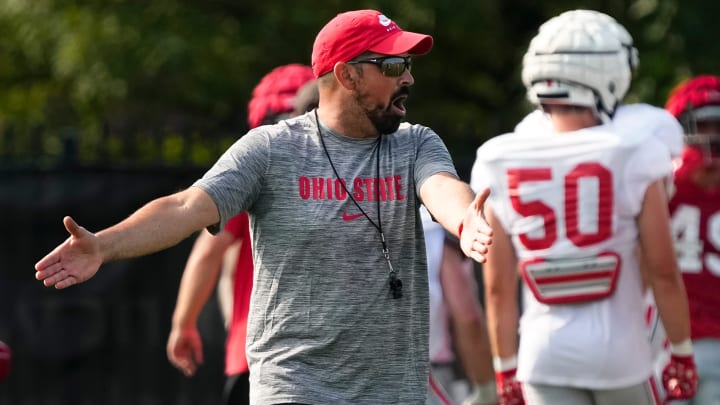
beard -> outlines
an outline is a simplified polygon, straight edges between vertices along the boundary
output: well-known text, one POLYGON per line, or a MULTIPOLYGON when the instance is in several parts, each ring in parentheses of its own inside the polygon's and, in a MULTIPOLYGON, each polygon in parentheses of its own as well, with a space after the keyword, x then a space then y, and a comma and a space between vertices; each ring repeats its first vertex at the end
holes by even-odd
POLYGON ((402 117, 395 115, 388 111, 383 111, 379 112, 369 112, 368 117, 373 125, 380 135, 385 135, 393 133, 397 131, 401 122, 402 117))
MULTIPOLYGON (((393 112, 393 101, 402 96, 409 96, 410 91, 409 87, 402 87, 393 94, 388 102, 385 106, 381 105, 377 105, 375 108, 366 110, 366 115, 380 136, 393 133, 397 131, 404 117, 405 116, 393 112)), ((359 100, 363 98, 362 96, 358 96, 359 100)))

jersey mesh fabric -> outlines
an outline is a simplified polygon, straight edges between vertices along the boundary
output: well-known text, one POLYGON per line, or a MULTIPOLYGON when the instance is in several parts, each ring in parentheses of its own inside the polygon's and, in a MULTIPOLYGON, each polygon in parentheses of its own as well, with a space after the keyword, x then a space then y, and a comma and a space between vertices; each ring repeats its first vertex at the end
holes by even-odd
MULTIPOLYGON (((681 154, 683 147, 683 131, 681 126, 678 122, 667 110, 646 104, 639 103, 635 104, 621 105, 616 111, 612 121, 606 124, 608 128, 619 128, 622 132, 632 136, 633 132, 628 129, 636 127, 637 133, 650 134, 662 142, 667 147, 672 158, 678 158, 681 154)), ((553 130, 548 116, 540 110, 535 110, 518 123, 513 131, 517 134, 536 134, 553 130)))
POLYGON ((247 322, 253 279, 252 249, 250 239, 248 214, 245 212, 232 218, 227 224, 224 229, 232 234, 236 240, 242 241, 238 254, 233 281, 233 302, 231 320, 228 330, 226 345, 226 362, 225 371, 228 376, 248 372, 247 356, 245 352, 246 342, 247 322))
POLYGON ((675 192, 670 201, 673 234, 675 239, 679 267, 682 272, 689 302, 692 339, 707 338, 720 339, 720 292, 720 225, 720 188, 703 189, 694 184, 687 174, 675 177, 675 192))
POLYGON ((540 302, 524 287, 522 297, 525 307, 520 320, 520 340, 518 356, 518 380, 531 383, 570 386, 592 389, 611 389, 639 383, 648 379, 652 370, 652 361, 645 328, 643 295, 635 250, 638 232, 635 222, 648 184, 671 174, 669 149, 652 134, 639 132, 631 125, 621 129, 609 124, 559 136, 540 129, 537 134, 527 131, 522 134, 507 134, 491 139, 479 148, 472 172, 472 186, 477 191, 484 183, 491 187, 490 204, 511 239, 519 260, 593 257, 608 250, 620 255, 621 263, 618 283, 613 295, 604 299, 568 305, 549 305, 540 302), (554 212, 556 239, 547 247, 530 249, 522 242, 521 235, 535 239, 543 237, 546 220, 540 215, 523 216, 514 209, 510 199, 511 194, 519 193, 520 204, 540 203, 554 212), (510 191, 508 170, 517 169, 548 170, 548 179, 521 182, 519 186, 510 191), (594 233, 602 222, 611 225, 608 236, 589 244, 576 245, 578 236, 594 233), (578 188, 568 188, 567 184, 575 184, 578 188))

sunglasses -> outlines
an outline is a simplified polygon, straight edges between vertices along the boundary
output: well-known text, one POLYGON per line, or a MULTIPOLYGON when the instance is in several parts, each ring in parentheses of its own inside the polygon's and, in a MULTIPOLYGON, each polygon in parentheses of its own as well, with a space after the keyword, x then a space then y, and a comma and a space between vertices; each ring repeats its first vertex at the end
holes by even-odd
POLYGON ((384 76, 393 77, 398 77, 402 75, 405 70, 411 71, 411 57, 387 56, 388 57, 373 58, 346 62, 352 64, 369 63, 378 66, 384 76))

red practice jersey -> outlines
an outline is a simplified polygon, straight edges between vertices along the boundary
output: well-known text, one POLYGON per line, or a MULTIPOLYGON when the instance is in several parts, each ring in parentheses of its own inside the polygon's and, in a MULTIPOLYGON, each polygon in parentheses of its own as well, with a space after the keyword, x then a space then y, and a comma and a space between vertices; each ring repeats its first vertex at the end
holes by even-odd
POLYGON ((670 200, 669 206, 672 218, 672 227, 679 267, 682 272, 690 307, 692 338, 720 338, 720 188, 705 190, 695 185, 686 175, 678 173, 674 181, 676 190, 670 200))
POLYGON ((248 364, 246 356, 246 346, 247 324, 249 308, 253 282, 253 262, 251 240, 249 230, 249 219, 247 211, 234 217, 227 224, 224 230, 233 234, 236 240, 242 240, 237 259, 235 273, 233 279, 233 302, 231 322, 229 326, 226 344, 226 374, 231 375, 243 373, 248 371, 248 364))

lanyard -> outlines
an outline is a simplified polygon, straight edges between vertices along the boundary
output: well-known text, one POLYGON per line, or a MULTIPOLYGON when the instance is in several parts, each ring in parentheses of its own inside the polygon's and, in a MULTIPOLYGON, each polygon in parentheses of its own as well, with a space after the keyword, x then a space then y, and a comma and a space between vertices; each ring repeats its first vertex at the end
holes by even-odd
MULTIPOLYGON (((382 137, 381 134, 375 144, 376 162, 376 184, 375 189, 378 217, 377 224, 370 217, 360 206, 348 190, 344 182, 340 180, 340 183, 346 193, 358 209, 379 233, 382 247, 382 252, 388 266, 389 270, 388 280, 390 291, 394 299, 402 298, 402 282, 397 276, 396 272, 391 264, 389 251, 382 227, 380 204, 379 186, 380 172, 379 168, 380 152, 380 148, 382 137)), ((323 149, 336 177, 339 179, 341 178, 334 165, 323 139, 323 136, 317 113, 317 109, 315 109, 314 114, 319 136, 323 149)))

